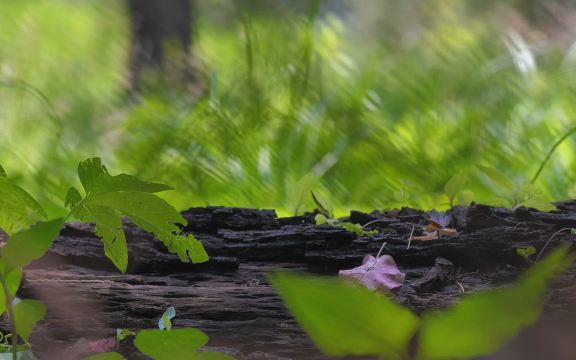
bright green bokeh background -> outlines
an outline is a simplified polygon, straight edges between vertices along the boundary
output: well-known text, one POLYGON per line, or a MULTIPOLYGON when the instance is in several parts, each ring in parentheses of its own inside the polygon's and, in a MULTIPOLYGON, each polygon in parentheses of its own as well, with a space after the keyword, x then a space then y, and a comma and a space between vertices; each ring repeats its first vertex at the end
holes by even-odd
MULTIPOLYGON (((402 187, 402 178, 414 181, 408 205, 424 208, 446 208, 444 185, 455 173, 471 171, 465 189, 472 190, 478 202, 504 195, 490 185, 486 177, 473 173, 473 165, 494 166, 518 185, 533 176, 552 144, 575 125, 576 73, 564 50, 551 42, 537 52, 526 46, 513 54, 506 48, 501 5, 474 6, 464 0, 419 2, 408 13, 417 15, 420 24, 409 31, 395 26, 407 19, 391 7, 381 26, 367 34, 326 13, 311 22, 305 13, 280 13, 252 12, 220 19, 219 8, 227 9, 227 1, 201 0, 193 53, 205 91, 200 99, 159 85, 134 105, 127 96, 130 31, 124 1, 21 0, 0 2, 0 91, 0 162, 11 180, 24 188, 43 204, 50 217, 62 216, 64 195, 70 186, 77 186, 76 165, 89 156, 101 156, 112 174, 127 172, 148 181, 164 182, 178 189, 162 195, 180 210, 193 206, 218 205, 273 208, 286 215, 290 194, 297 180, 311 170, 320 178, 315 187, 335 204, 336 216, 344 216, 348 209, 369 210, 402 206, 392 195, 402 187), (21 80, 39 90, 51 103, 57 116, 30 89, 9 85, 21 80), (522 72, 517 64, 525 64, 530 70, 522 72)), ((552 201, 576 197, 575 141, 572 137, 559 147, 535 185, 552 201)))

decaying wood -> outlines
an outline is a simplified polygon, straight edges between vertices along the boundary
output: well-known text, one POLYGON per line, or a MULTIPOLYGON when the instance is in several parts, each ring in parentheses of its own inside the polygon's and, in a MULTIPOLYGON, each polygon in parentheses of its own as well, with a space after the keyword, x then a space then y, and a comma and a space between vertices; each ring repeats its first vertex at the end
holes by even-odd
MULTIPOLYGON (((543 213, 522 208, 513 211, 480 205, 452 209, 452 226, 458 229, 459 236, 427 241, 413 241, 407 250, 407 240, 414 225, 423 223, 423 212, 407 209, 367 214, 353 211, 348 220, 361 225, 379 219, 367 228, 381 231, 372 237, 357 236, 341 227, 313 224, 313 214, 295 218, 277 219, 274 211, 218 207, 194 208, 182 213, 188 223, 183 232, 192 232, 204 245, 211 259, 204 264, 183 263, 150 234, 125 221, 129 260, 128 272, 121 274, 104 255, 103 247, 90 224, 67 224, 46 255, 26 268, 24 285, 19 292, 19 297, 39 299, 48 307, 46 318, 33 330, 30 341, 40 359, 74 358, 74 344, 80 341, 92 341, 115 336, 117 328, 136 330, 155 328, 162 312, 172 305, 176 310, 173 327, 196 327, 210 335, 209 346, 242 359, 329 359, 317 350, 286 309, 265 277, 275 269, 289 269, 337 276, 337 271, 361 265, 364 255, 377 253, 383 242, 387 242, 384 253, 393 256, 400 270, 406 274, 406 283, 397 294, 398 301, 420 315, 426 309, 447 307, 469 292, 510 284, 531 262, 518 255, 515 249, 533 246, 539 251, 554 232, 565 227, 576 227, 576 201, 558 203, 559 212, 543 213)), ((562 354, 553 351, 576 351, 573 341, 553 345, 550 341, 560 341, 561 336, 550 338, 556 330, 576 335, 576 287, 572 273, 573 268, 555 280, 541 325, 525 331, 524 335, 489 359, 562 359, 562 354), (530 339, 529 347, 522 346, 524 339, 530 339), (539 357, 546 348, 548 356, 539 357)), ((134 349, 130 336, 121 345, 119 351, 129 359, 146 359, 134 349)), ((557 236, 546 250, 551 250, 561 242, 574 243, 574 236, 567 232, 557 236)), ((9 332, 7 323, 2 322, 1 331, 9 332)))

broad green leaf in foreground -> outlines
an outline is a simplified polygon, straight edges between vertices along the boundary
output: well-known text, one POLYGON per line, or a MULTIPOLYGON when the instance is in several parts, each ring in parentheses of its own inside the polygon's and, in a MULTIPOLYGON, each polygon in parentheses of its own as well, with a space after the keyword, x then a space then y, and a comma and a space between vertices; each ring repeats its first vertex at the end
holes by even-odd
POLYGON ((460 173, 455 175, 446 183, 445 188, 445 193, 449 200, 451 205, 452 204, 456 196, 462 189, 467 181, 467 177, 466 173, 460 173))
POLYGON ((314 177, 312 171, 298 181, 293 192, 291 200, 289 204, 289 208, 290 212, 296 216, 303 212, 302 209, 307 199, 309 199, 309 195, 312 190, 314 182, 314 177))
POLYGON ((72 215, 82 221, 88 218, 96 221, 95 233, 100 236, 105 248, 105 253, 122 272, 126 271, 128 258, 125 235, 122 227, 121 216, 129 217, 136 225, 147 231, 155 234, 157 238, 164 242, 170 252, 178 254, 181 261, 188 262, 190 258, 195 263, 207 261, 208 257, 201 243, 191 235, 180 235, 177 223, 186 225, 186 221, 176 209, 163 200, 152 193, 173 189, 166 185, 142 181, 131 175, 122 174, 115 176, 111 176, 99 158, 91 158, 79 164, 78 174, 87 196, 83 199, 78 198, 79 191, 72 187, 68 193, 66 203, 73 206, 72 215))
POLYGON ((108 353, 99 354, 82 359, 83 360, 124 360, 125 358, 121 355, 119 353, 113 352, 106 352, 108 353))
POLYGON ((44 217, 48 217, 39 203, 35 200, 24 190, 16 185, 12 184, 6 180, 6 174, 3 168, 0 167, 0 228, 10 235, 22 228, 29 228, 27 208, 44 217))
POLYGON ((1 254, 2 261, 6 264, 4 271, 6 274, 17 268, 21 268, 28 265, 31 261, 42 257, 46 251, 52 244, 53 240, 59 235, 63 223, 61 218, 41 223, 29 229, 22 230, 12 235, 2 249, 1 254))
POLYGON ((487 175, 494 185, 501 189, 511 192, 514 192, 514 186, 511 180, 507 178, 495 169, 489 167, 481 166, 476 166, 487 175))
POLYGON ((420 345, 416 359, 423 360, 466 359, 493 353, 518 333, 520 329, 535 322, 539 315, 543 305, 542 296, 546 289, 546 284, 550 277, 559 272, 561 268, 573 261, 573 256, 567 255, 568 247, 563 245, 523 274, 520 282, 501 291, 487 291, 463 300, 445 311, 428 314, 423 317, 420 335, 420 345))
POLYGON ((34 300, 22 300, 14 306, 14 316, 18 335, 26 342, 28 342, 28 338, 34 325, 43 318, 46 312, 46 307, 41 302, 34 300))
POLYGON ((157 360, 192 359, 196 359, 196 350, 205 345, 208 341, 208 336, 204 333, 198 330, 190 328, 184 328, 170 331, 156 330, 143 330, 138 333, 134 341, 134 345, 143 353, 157 360))
POLYGON ((270 277, 271 282, 280 295, 291 312, 321 350, 327 354, 336 356, 353 355, 366 355, 375 354, 400 357, 405 355, 407 346, 419 324, 419 319, 408 310, 385 297, 356 284, 343 283, 335 279, 327 279, 286 272, 278 272, 270 277))

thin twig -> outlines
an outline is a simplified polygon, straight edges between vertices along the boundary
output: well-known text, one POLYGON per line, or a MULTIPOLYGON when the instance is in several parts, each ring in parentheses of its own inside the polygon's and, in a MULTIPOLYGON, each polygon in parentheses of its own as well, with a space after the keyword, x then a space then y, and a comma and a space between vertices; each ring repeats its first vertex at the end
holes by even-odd
POLYGON ((384 242, 379 251, 376 257, 377 260, 380 256, 384 248, 387 243, 388 242, 384 242))
POLYGON ((571 228, 564 228, 559 230, 551 236, 545 244, 544 246, 538 255, 536 259, 536 263, 537 262, 544 250, 549 243, 556 235, 565 230, 571 230, 571 228))
POLYGON ((364 230, 365 227, 371 224, 378 222, 384 222, 388 220, 373 220, 375 221, 371 221, 362 226, 361 230, 364 230))
POLYGON ((463 293, 467 292, 465 290, 465 289, 461 283, 456 281, 457 284, 459 285, 462 292, 463 293))
POLYGON ((408 242, 407 250, 408 249, 410 248, 411 241, 415 226, 413 224, 413 226, 408 242))

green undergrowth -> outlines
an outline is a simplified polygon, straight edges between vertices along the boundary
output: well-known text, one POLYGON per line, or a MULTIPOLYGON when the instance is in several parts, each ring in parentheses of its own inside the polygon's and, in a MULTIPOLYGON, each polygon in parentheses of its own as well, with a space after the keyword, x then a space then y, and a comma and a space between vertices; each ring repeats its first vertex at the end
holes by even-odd
MULTIPOLYGON (((81 159, 100 154, 113 171, 130 173, 142 179, 171 183, 180 193, 160 195, 180 210, 190 206, 218 205, 272 208, 287 216, 290 195, 296 181, 311 170, 319 180, 318 191, 330 194, 336 213, 352 208, 365 211, 405 206, 424 208, 448 208, 443 187, 454 174, 472 171, 474 166, 491 166, 520 187, 524 180, 531 180, 553 144, 573 127, 576 112, 573 97, 576 75, 565 51, 551 43, 537 52, 518 41, 523 57, 509 50, 502 39, 501 14, 492 1, 481 7, 465 0, 413 3, 410 15, 391 4, 383 13, 399 14, 373 26, 381 31, 367 33, 327 13, 281 11, 280 15, 246 11, 237 17, 219 18, 221 2, 199 1, 194 57, 199 71, 199 99, 157 83, 135 104, 130 103, 126 94, 129 29, 125 7, 118 1, 72 2, 61 0, 0 2, 0 158, 15 183, 26 188, 50 214, 67 214, 60 194, 75 180, 74 165, 81 159), (423 26, 409 33, 401 29, 417 17, 423 26), (526 57, 535 61, 532 67, 517 68, 526 57), (39 91, 52 105, 51 110, 30 87, 39 91), (406 189, 401 178, 413 185, 406 189)), ((575 141, 571 136, 559 146, 534 184, 546 199, 565 199, 576 195, 575 141)), ((467 187, 481 203, 509 196, 482 177, 469 176, 467 187)))

